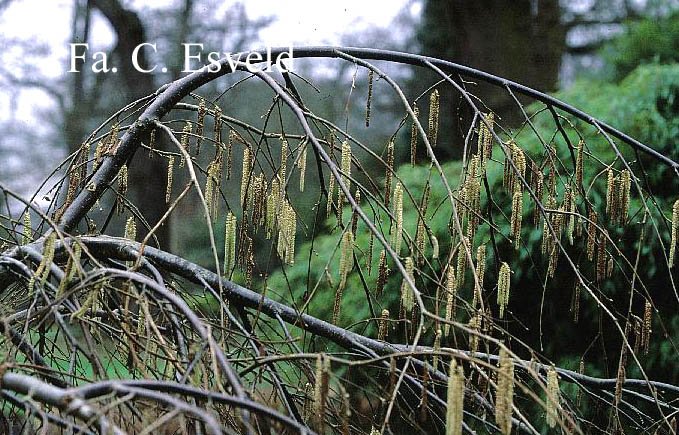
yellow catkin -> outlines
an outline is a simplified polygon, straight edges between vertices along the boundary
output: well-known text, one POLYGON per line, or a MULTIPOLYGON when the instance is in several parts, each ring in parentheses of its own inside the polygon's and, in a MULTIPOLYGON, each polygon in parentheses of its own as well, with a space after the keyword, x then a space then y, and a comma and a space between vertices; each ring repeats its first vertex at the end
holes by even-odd
MULTIPOLYGON (((227 180, 231 179, 232 168, 233 158, 233 146, 234 142, 241 136, 233 130, 229 130, 229 136, 226 147, 227 149, 227 180)), ((245 140, 239 140, 239 142, 245 144, 245 140)))
POLYGON ((580 191, 583 187, 583 181, 584 159, 584 141, 580 140, 578 144, 577 150, 576 167, 576 183, 575 190, 580 191))
POLYGON ((469 320, 468 327, 475 332, 470 334, 469 345, 471 352, 477 352, 479 343, 479 338, 478 333, 480 333, 482 316, 480 311, 469 320))
POLYGON ((599 234, 597 245, 597 256, 596 273, 597 281, 601 282, 605 279, 606 275, 606 267, 608 256, 606 251, 607 241, 607 233, 605 230, 599 234))
POLYGON ((339 286, 342 290, 345 286, 347 277, 353 268, 354 264, 354 258, 353 254, 354 250, 354 234, 350 231, 346 231, 342 237, 340 263, 339 269, 340 279, 339 286))
POLYGON ((378 328, 378 340, 382 341, 386 340, 388 333, 388 324, 390 316, 389 310, 383 308, 381 315, 378 328))
MULTIPOLYGON (((252 155, 250 149, 246 146, 243 152, 242 177, 241 182, 240 201, 241 207, 245 203, 245 199, 248 189, 248 184, 250 179, 251 171, 253 166, 252 155)), ((281 179, 284 183, 284 178, 281 177, 281 179)), ((285 191, 282 188, 281 191, 285 191)))
POLYGON ((481 163, 478 155, 474 155, 471 159, 468 168, 467 176, 464 188, 464 200, 467 206, 464 208, 466 216, 468 214, 468 239, 472 241, 478 224, 478 216, 481 212, 480 207, 481 202, 480 197, 481 182, 480 169, 481 163))
POLYGON ((166 203, 170 203, 172 192, 173 177, 174 161, 174 156, 170 156, 168 159, 167 176, 166 193, 166 197, 165 199, 166 203))
POLYGON ((679 200, 674 202, 672 215, 671 232, 671 239, 669 255, 669 267, 672 268, 674 264, 675 256, 677 249, 677 241, 679 238, 679 200))
POLYGON ((314 417, 316 429, 319 432, 323 432, 323 428, 325 420, 325 404, 327 399, 330 363, 329 359, 326 354, 321 354, 317 357, 314 390, 314 417))
POLYGON ((252 224, 256 226, 261 226, 263 223, 263 219, 265 215, 267 182, 263 173, 260 173, 254 180, 252 200, 252 224))
POLYGON ((512 238, 514 239, 515 249, 519 250, 521 239, 522 211, 522 193, 520 190, 513 193, 512 207, 511 224, 511 228, 512 238))
POLYGON ((136 240, 136 236, 137 232, 136 225, 134 218, 135 217, 129 217, 126 223, 124 237, 129 240, 136 240))
POLYGON ((522 191, 523 187, 521 182, 521 178, 525 178, 526 168, 526 160, 525 155, 523 151, 516 143, 512 142, 512 158, 516 167, 517 171, 517 175, 514 175, 512 179, 512 192, 522 191))
POLYGON ((446 421, 446 435, 462 435, 464 402, 464 388, 465 378, 462 364, 458 365, 454 357, 451 361, 448 381, 447 392, 446 421))
POLYGON ((476 287, 473 298, 472 307, 475 309, 478 301, 482 298, 483 284, 485 272, 485 268, 486 248, 485 244, 481 244, 477 249, 476 264, 476 273, 478 280, 478 287, 476 287))
POLYGON ((617 186, 617 178, 613 175, 613 170, 609 168, 607 172, 607 180, 606 203, 606 215, 610 218, 612 222, 615 218, 615 214, 616 210, 615 202, 617 186))
POLYGON ((111 155, 109 154, 114 154, 117 148, 119 141, 118 137, 120 126, 119 122, 116 122, 113 126, 111 130, 110 134, 108 138, 108 143, 104 152, 104 154, 111 155))
POLYGON ((70 205, 74 198, 77 190, 77 188, 80 182, 80 171, 73 170, 69 175, 69 180, 67 193, 67 197, 65 201, 65 205, 70 205))
POLYGON ((651 333, 652 331, 652 304, 648 299, 645 304, 643 323, 642 340, 642 344, 644 352, 644 356, 648 354, 651 333))
MULTIPOLYGON (((106 152, 107 143, 104 137, 98 144, 95 150, 94 160, 93 167, 93 171, 96 171, 100 164, 102 159, 106 152)), ((149 153, 151 157, 153 154, 153 147, 149 153)), ((153 129, 151 138, 154 139, 155 137, 153 129)))
POLYGON ((296 232, 296 225, 297 219, 295 210, 286 199, 281 205, 280 217, 278 219, 279 235, 277 248, 279 256, 283 262, 289 265, 294 265, 294 255, 296 232))
POLYGON ((298 167, 300 172, 299 185, 300 192, 304 192, 305 182, 305 177, 307 157, 307 148, 306 144, 302 146, 298 163, 298 167))
POLYGON ((540 209, 540 203, 542 200, 544 192, 544 175, 542 171, 534 161, 532 167, 532 173, 533 177, 532 179, 534 190, 535 195, 537 199, 535 203, 533 214, 533 223, 536 227, 539 225, 541 216, 540 209))
POLYGON ((446 338, 449 334, 451 325, 448 323, 454 318, 455 314, 455 297, 457 289, 454 269, 450 264, 448 267, 446 283, 446 297, 445 318, 446 322, 443 327, 443 331, 446 338))
POLYGON ((30 211, 26 210, 23 216, 23 234, 22 245, 26 245, 32 242, 33 238, 32 234, 31 220, 30 211))
POLYGON ((499 427, 503 435, 508 435, 511 433, 512 421, 513 392, 514 388, 514 368, 513 361, 506 350, 503 347, 500 351, 496 398, 495 407, 495 420, 499 427))
POLYGON ((619 203, 619 208, 618 212, 619 220, 620 225, 624 225, 627 219, 629 211, 630 203, 631 181, 631 175, 628 169, 624 169, 620 175, 619 188, 620 186, 619 203))
POLYGON ((504 261, 501 266, 498 278, 498 287, 497 302, 499 306, 499 317, 503 318, 505 309, 508 304, 510 292, 510 270, 509 265, 504 261))
POLYGON ((428 137, 431 147, 436 147, 439 128, 440 109, 439 92, 438 90, 434 90, 430 95, 429 108, 428 133, 428 137))
POLYGON ((329 179, 328 195, 326 207, 326 217, 329 218, 332 210, 333 201, 334 201, 335 179, 334 175, 331 172, 329 179))
POLYGON ((56 233, 52 232, 45 242, 43 253, 43 257, 39 266, 35 273, 31 278, 28 285, 28 290, 29 298, 33 296, 33 291, 36 280, 40 281, 41 286, 44 286, 50 273, 50 267, 54 259, 56 239, 56 233))
POLYGON ((274 233, 278 216, 280 203, 279 184, 278 178, 276 177, 272 180, 271 189, 266 200, 266 238, 270 239, 274 233))
POLYGON ((287 183, 287 163, 289 151, 289 142, 285 139, 281 139, 281 162, 279 170, 279 174, 280 178, 284 184, 287 183))
MULTIPOLYGON (((408 284, 406 278, 404 277, 401 287, 401 302, 404 309, 407 313, 411 313, 413 309, 414 305, 414 296, 413 291, 408 284)), ((407 276, 414 281, 414 263, 412 257, 406 257, 404 267, 405 267, 407 276)))
POLYGON ((389 208, 389 201, 391 197, 392 175, 394 163, 394 142, 390 141, 387 147, 387 159, 386 161, 387 165, 385 173, 385 193, 384 195, 385 207, 389 208))
POLYGON ((221 140, 222 118, 222 110, 219 106, 215 105, 214 116, 214 136, 215 146, 221 146, 221 140))
POLYGON ((484 116, 488 125, 487 127, 484 123, 483 141, 483 149, 482 162, 485 171, 486 162, 491 158, 492 154, 493 140, 494 142, 493 131, 495 114, 491 112, 484 116))
POLYGON ((369 128, 370 122, 371 112, 371 108, 373 92, 373 77, 374 73, 371 69, 368 76, 368 93, 366 105, 365 126, 369 128))
POLYGON ((237 220, 231 211, 227 215, 225 225, 225 236, 224 259, 224 274, 226 277, 230 276, 230 272, 234 269, 236 261, 236 249, 237 227, 237 220))
POLYGON ((391 236, 390 243, 397 255, 400 253, 403 229, 403 188, 400 182, 398 182, 394 190, 392 215, 393 213, 394 221, 391 227, 391 236))
MULTIPOLYGON (((342 142, 341 165, 341 172, 342 170, 341 181, 345 186, 348 192, 351 187, 351 163, 352 153, 351 148, 347 140, 342 142)), ((347 199, 344 194, 344 193, 340 188, 339 192, 338 209, 341 209, 343 203, 347 203, 347 199)))
POLYGON ((415 243, 416 249, 415 254, 418 259, 418 264, 423 264, 425 256, 425 239, 426 231, 425 227, 424 220, 418 217, 415 239, 415 243))
POLYGON ((469 246, 469 241, 466 236, 462 236, 462 240, 458 246, 457 258, 456 271, 456 283, 458 290, 464 286, 467 266, 467 258, 465 246, 469 246))
POLYGON ((200 155, 200 147, 202 142, 204 130, 204 123, 207 112, 206 104, 205 99, 201 98, 199 102, 197 115, 196 136, 196 155, 200 155))
POLYGON ((387 261, 386 256, 386 252, 383 248, 380 252, 378 263, 378 278, 376 288, 376 296, 380 297, 383 291, 385 285, 387 281, 389 274, 389 270, 387 261))
POLYGON ((80 179, 83 184, 86 179, 88 174, 88 165, 89 157, 91 149, 91 142, 86 142, 82 144, 79 163, 80 169, 80 179))
POLYGON ((597 226, 596 228, 597 220, 597 214, 594 210, 590 210, 589 215, 589 219, 587 233, 588 231, 587 248, 587 256, 590 262, 594 257, 597 235, 597 226))
MULTIPOLYGON (((149 141, 149 158, 153 158, 155 153, 156 145, 156 139, 157 129, 155 128, 151 130, 149 141)), ((98 165, 101 154, 100 148, 102 143, 100 142, 95 151, 95 160, 94 167, 98 165)))
POLYGON ((567 224, 566 229, 569 242, 572 246, 574 243, 574 235, 576 215, 576 192, 568 185, 566 189, 566 194, 568 199, 567 204, 568 207, 566 208, 569 212, 567 219, 567 224))
POLYGON ((411 125, 411 138, 410 143, 411 165, 414 166, 416 165, 416 159, 418 136, 418 130, 417 126, 415 122, 419 115, 419 108, 414 104, 413 110, 414 116, 413 121, 411 125))
POLYGON ((119 170, 118 179, 118 197, 116 202, 118 206, 117 209, 119 214, 124 212, 123 199, 127 193, 128 189, 128 169, 127 165, 123 165, 119 170))
POLYGON ((552 367, 548 370, 547 377, 547 389, 548 395, 546 403, 547 403, 546 416, 547 423, 550 428, 554 428, 557 423, 557 410, 559 407, 559 399, 560 395, 558 379, 558 374, 554 367, 552 367))
MULTIPOLYGON (((190 149, 190 145, 189 141, 190 137, 190 133, 192 132, 192 125, 190 122, 186 122, 185 126, 183 130, 180 142, 182 148, 189 153, 190 149)), ((182 152, 182 157, 180 161, 179 168, 184 167, 185 163, 185 158, 182 152)))

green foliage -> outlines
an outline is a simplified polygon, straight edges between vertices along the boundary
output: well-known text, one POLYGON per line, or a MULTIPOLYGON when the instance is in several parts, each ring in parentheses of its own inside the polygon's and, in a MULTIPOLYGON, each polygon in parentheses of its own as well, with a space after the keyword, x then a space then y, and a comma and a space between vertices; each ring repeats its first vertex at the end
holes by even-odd
POLYGON ((639 65, 652 63, 667 64, 679 61, 679 52, 676 47, 679 42, 679 13, 674 13, 668 17, 660 19, 647 18, 630 24, 628 32, 615 39, 603 49, 603 55, 614 77, 618 80, 624 78, 639 65))

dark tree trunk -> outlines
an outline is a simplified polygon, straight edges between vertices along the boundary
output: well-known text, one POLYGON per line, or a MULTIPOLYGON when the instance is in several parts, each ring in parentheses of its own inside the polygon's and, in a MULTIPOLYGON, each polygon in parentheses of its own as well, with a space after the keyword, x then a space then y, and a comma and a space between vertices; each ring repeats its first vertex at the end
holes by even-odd
MULTIPOLYGON (((554 90, 557 85, 562 56, 566 47, 566 28, 561 22, 561 10, 558 0, 427 0, 424 7, 422 27, 418 34, 423 54, 439 57, 489 72, 544 91, 554 90)), ((484 87, 486 86, 467 86, 468 90, 480 98, 502 117, 505 122, 516 122, 520 113, 514 106, 513 100, 509 94, 497 88, 484 87)), ((441 121, 448 120, 449 125, 442 125, 443 131, 448 127, 453 128, 456 138, 460 139, 469 123, 456 125, 449 120, 456 118, 459 95, 447 86, 441 100, 447 107, 441 121)), ((459 156, 459 147, 453 146, 457 152, 451 152, 451 156, 459 156)), ((468 121, 469 113, 462 113, 463 119, 468 121)), ((460 145, 458 140, 452 145, 460 145)))

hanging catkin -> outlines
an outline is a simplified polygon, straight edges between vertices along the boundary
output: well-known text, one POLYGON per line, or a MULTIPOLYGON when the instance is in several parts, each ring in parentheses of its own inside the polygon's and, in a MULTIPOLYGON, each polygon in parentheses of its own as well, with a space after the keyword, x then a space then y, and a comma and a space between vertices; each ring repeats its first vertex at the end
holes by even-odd
POLYGON ((500 318, 503 318, 505 308, 508 304, 510 292, 510 270, 509 265, 505 262, 503 262, 500 269, 498 280, 498 287, 497 302, 500 308, 499 315, 500 318))
POLYGON ((620 190, 618 211, 619 223, 620 225, 624 225, 627 219, 629 211, 630 203, 631 181, 631 175, 628 169, 624 169, 620 175, 619 186, 620 190))
POLYGON ((486 161, 492 156, 493 135, 490 129, 489 131, 488 125, 492 130, 494 122, 494 113, 482 114, 483 119, 479 119, 479 129, 477 147, 477 152, 481 158, 482 168, 485 174, 486 161))
POLYGON ((388 325, 390 313, 388 309, 383 309, 381 315, 379 322, 378 331, 378 340, 382 341, 386 340, 388 333, 388 325))
MULTIPOLYGON (((186 122, 185 126, 183 130, 180 143, 182 148, 188 153, 190 153, 190 143, 189 145, 190 134, 192 130, 192 125, 190 122, 186 122)), ((180 161, 179 167, 182 168, 185 164, 185 160, 184 153, 182 153, 182 157, 180 161)), ((221 145, 216 145, 219 146, 221 145)))
POLYGON ((224 259, 224 274, 227 279, 229 278, 231 272, 235 266, 236 260, 236 249, 237 227, 237 220, 231 211, 227 215, 225 225, 225 236, 224 259))
POLYGON ((394 222, 392 222, 390 243, 397 256, 400 252, 403 229, 403 188, 400 182, 398 182, 394 190, 392 215, 394 216, 394 222))
POLYGON ((499 362, 495 408, 495 420, 499 427, 503 435, 508 435, 511 433, 512 421, 513 396, 514 384, 514 368, 513 361, 504 347, 500 349, 499 362))
POLYGON ((389 274, 389 270, 387 261, 386 256, 386 252, 383 248, 380 252, 378 263, 378 278, 376 288, 376 296, 379 297, 381 296, 389 274))
POLYGON ((391 193, 392 179, 392 175, 394 163, 394 142, 390 141, 387 147, 387 157, 385 175, 385 190, 384 197, 385 207, 388 208, 390 204, 391 193))
POLYGON ((576 167, 576 183, 575 190, 579 192, 583 189, 583 183, 584 161, 584 141, 580 140, 578 144, 577 150, 576 167))
POLYGON ((547 376, 547 389, 548 393, 547 402, 547 418, 546 416, 547 423, 550 428, 554 428, 557 423, 557 411, 559 404, 559 400, 560 394, 559 390, 558 375, 553 365, 548 371, 547 376))
POLYGON ((368 93, 366 105, 365 126, 369 127, 370 124, 371 110, 373 91, 373 77, 374 73, 372 69, 371 71, 370 69, 368 79, 368 93))
POLYGON ((512 202, 511 227, 512 238, 513 238, 516 250, 520 249, 521 236, 522 214, 522 192, 518 190, 514 192, 512 202))
POLYGON ((127 193, 128 189, 128 169, 127 165, 123 165, 119 170, 118 179, 118 197, 116 198, 117 210, 118 214, 122 214, 124 211, 124 199, 127 193))
POLYGON ((27 208, 23 216, 23 234, 22 245, 26 245, 31 243, 33 238, 32 236, 31 217, 30 212, 27 208))
POLYGON ((166 196, 165 200, 168 205, 171 199, 172 191, 173 178, 174 162, 174 156, 170 156, 168 159, 167 180, 166 189, 166 196))
POLYGON ((679 200, 674 202, 672 214, 671 231, 671 239, 669 255, 669 267, 672 268, 674 264, 675 257, 677 249, 677 241, 679 238, 679 200))
MULTIPOLYGON (((242 207, 244 204, 248 189, 248 186, 253 166, 253 160, 252 155, 250 149, 246 146, 243 151, 242 176, 241 180, 240 203, 242 207)), ((281 192, 285 191, 281 185, 281 192)), ((281 179, 284 184, 285 180, 281 177, 281 179)))
MULTIPOLYGON (((402 282, 401 289, 401 302, 404 309, 407 313, 411 313, 413 309, 414 305, 414 296, 413 291, 408 284, 406 277, 404 277, 402 282)), ((412 257, 406 257, 404 266, 406 270, 407 277, 414 281, 414 263, 412 257)))
POLYGON ((354 258, 353 254, 354 246, 354 237, 352 232, 346 231, 343 236, 341 244, 341 251, 339 271, 340 277, 339 289, 344 289, 347 277, 354 265, 354 258))
POLYGON ((486 248, 485 244, 481 244, 477 249, 476 264, 476 273, 478 280, 478 284, 475 288, 472 305, 473 308, 476 309, 477 302, 482 298, 483 282, 484 281, 485 267, 486 248))
POLYGON ((447 298, 446 297, 445 318, 446 322, 443 328, 443 332, 446 337, 449 335, 450 327, 451 326, 449 322, 455 317, 455 298, 457 290, 455 275, 455 271, 453 267, 449 263, 447 274, 446 285, 445 289, 447 298))
MULTIPOLYGON (((349 192, 350 191, 351 185, 351 165, 352 153, 351 148, 347 140, 342 142, 341 163, 341 173, 342 171, 341 180, 349 192)), ((338 198, 338 209, 341 210, 343 204, 347 202, 347 198, 346 198, 342 189, 339 189, 338 198)))
POLYGON ((462 435, 464 402, 464 386, 465 380, 463 366, 457 364, 455 358, 452 358, 450 368, 447 391, 446 422, 446 435, 462 435))
POLYGON ((325 405, 328 394, 328 386, 330 366, 330 359, 326 354, 322 353, 317 357, 314 390, 314 418, 315 428, 317 432, 322 433, 325 422, 325 405))
POLYGON ((305 182, 305 177, 307 157, 307 148, 306 144, 301 145, 300 155, 297 166, 298 166, 300 172, 299 179, 299 186, 300 192, 304 192, 305 182))
POLYGON ((436 147, 439 128, 440 109, 439 92, 438 90, 434 90, 430 95, 429 109, 428 132, 428 137, 430 144, 432 148, 436 147))
POLYGON ((204 130, 205 117, 207 113, 207 111, 205 99, 201 98, 199 102, 197 115, 196 136, 196 155, 200 155, 200 147, 202 142, 204 130))
MULTIPOLYGON (((418 129, 415 121, 419 115, 419 108, 414 104, 413 111, 414 115, 412 124, 411 125, 410 153, 411 160, 411 166, 415 166, 416 164, 417 143, 418 139, 418 129)), ((393 155, 393 148, 392 150, 392 157, 393 155)))

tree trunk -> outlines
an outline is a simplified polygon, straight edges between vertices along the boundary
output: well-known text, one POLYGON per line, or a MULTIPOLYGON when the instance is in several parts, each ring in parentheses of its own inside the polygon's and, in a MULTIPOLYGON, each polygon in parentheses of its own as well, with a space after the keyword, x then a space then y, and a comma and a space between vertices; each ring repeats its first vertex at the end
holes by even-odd
MULTIPOLYGON (((446 59, 504 77, 543 91, 550 91, 556 89, 562 57, 566 46, 566 30, 561 21, 561 11, 558 0, 479 0, 475 1, 459 0, 426 0, 423 12, 423 23, 418 35, 424 54, 446 59)), ((467 90, 477 96, 500 116, 506 124, 520 121, 520 113, 509 93, 495 87, 480 84, 467 86, 467 90)), ((441 120, 447 120, 448 125, 442 125, 442 129, 453 128, 456 138, 462 139, 469 125, 469 112, 461 114, 466 122, 455 126, 450 120, 457 118, 459 95, 447 84, 440 101, 447 106, 441 120)), ((453 156, 460 157, 459 146, 454 146, 453 156)), ((459 145, 459 139, 452 145, 459 145)))

